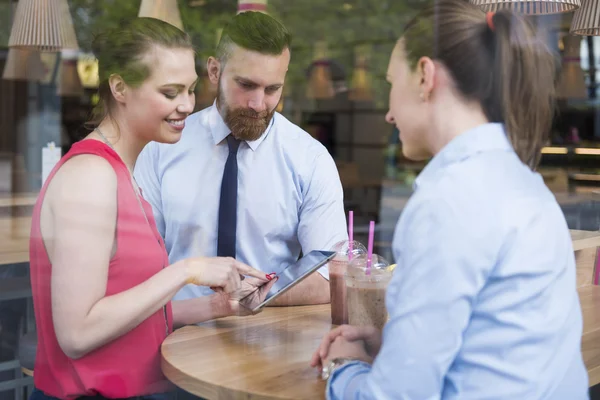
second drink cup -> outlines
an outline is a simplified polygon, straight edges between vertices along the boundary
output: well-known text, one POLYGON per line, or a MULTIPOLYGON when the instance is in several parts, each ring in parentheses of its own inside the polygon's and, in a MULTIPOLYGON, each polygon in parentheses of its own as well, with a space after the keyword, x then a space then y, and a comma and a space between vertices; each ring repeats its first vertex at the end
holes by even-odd
POLYGON ((393 274, 388 262, 380 256, 373 254, 370 268, 367 267, 367 255, 362 255, 355 258, 348 264, 345 279, 348 313, 348 324, 353 325, 374 326, 381 330, 389 318, 385 304, 386 291, 393 274))

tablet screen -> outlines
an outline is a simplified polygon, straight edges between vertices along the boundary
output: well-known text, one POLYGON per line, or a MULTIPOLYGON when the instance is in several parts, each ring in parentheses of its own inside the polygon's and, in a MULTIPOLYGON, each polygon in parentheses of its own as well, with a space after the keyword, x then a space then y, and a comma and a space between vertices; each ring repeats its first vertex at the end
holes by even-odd
POLYGON ((257 310, 269 302, 280 294, 281 294, 312 273, 328 262, 329 260, 335 256, 335 252, 315 250, 300 258, 297 262, 286 267, 278 276, 278 280, 273 286, 262 303, 254 309, 257 310))

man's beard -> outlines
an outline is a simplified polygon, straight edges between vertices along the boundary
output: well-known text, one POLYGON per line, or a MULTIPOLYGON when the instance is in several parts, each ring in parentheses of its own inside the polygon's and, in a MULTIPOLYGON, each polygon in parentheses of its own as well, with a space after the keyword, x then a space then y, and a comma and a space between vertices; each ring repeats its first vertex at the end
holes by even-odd
POLYGON ((245 108, 231 109, 224 97, 220 84, 219 84, 217 96, 217 105, 225 123, 231 131, 233 136, 238 140, 251 141, 259 139, 266 130, 276 110, 274 109, 270 111, 266 110, 261 112, 257 112, 249 108, 245 108))

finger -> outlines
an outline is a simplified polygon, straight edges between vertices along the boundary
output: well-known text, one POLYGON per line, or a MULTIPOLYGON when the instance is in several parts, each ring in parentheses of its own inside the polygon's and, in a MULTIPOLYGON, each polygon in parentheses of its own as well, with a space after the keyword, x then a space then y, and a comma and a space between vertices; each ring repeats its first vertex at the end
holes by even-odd
POLYGON ((245 279, 246 284, 256 288, 258 288, 265 284, 265 281, 257 278, 251 277, 245 279))
POLYGON ((347 326, 347 329, 344 329, 342 335, 345 339, 349 341, 353 341, 367 339, 375 335, 377 330, 373 327, 367 326, 347 326))
POLYGON ((269 280, 264 272, 255 269, 246 264, 243 263, 236 260, 235 259, 234 266, 240 274, 241 274, 254 277, 261 280, 261 281, 265 282, 269 281, 269 280))
POLYGON ((277 277, 267 283, 262 285, 259 289, 259 297, 261 302, 264 301, 264 300, 266 296, 277 281, 278 279, 277 277))
POLYGON ((249 310, 251 314, 255 315, 263 311, 263 308, 253 312, 253 308, 258 304, 263 302, 272 286, 273 286, 277 279, 267 283, 264 283, 254 278, 249 278, 248 281, 253 280, 257 285, 253 286, 256 288, 252 292, 248 293, 244 298, 240 300, 240 304, 249 310), (246 299, 250 299, 247 302, 246 299))
POLYGON ((342 332, 342 336, 347 340, 350 341, 354 341, 362 339, 366 336, 365 331, 362 327, 358 327, 352 326, 353 327, 349 327, 342 332))
POLYGON ((213 291, 218 292, 227 292, 227 287, 229 279, 228 275, 223 271, 218 270, 214 271, 215 275, 217 275, 212 278, 213 283, 210 287, 213 291))
POLYGON ((241 281, 239 276, 236 272, 232 270, 232 272, 230 275, 230 280, 232 291, 233 292, 238 291, 241 287, 241 281))
POLYGON ((321 358, 319 354, 319 352, 318 350, 314 352, 311 358, 311 359, 310 363, 311 367, 320 367, 321 365, 321 358))
POLYGON ((236 273, 232 273, 231 269, 227 274, 225 278, 225 282, 223 288, 226 293, 232 293, 236 291, 236 285, 234 276, 238 277, 239 281, 239 277, 236 273))
POLYGON ((327 335, 328 338, 330 342, 333 342, 337 337, 341 336, 348 326, 346 325, 342 325, 330 331, 327 335))
POLYGON ((318 350, 319 356, 320 359, 324 359, 327 357, 331 343, 331 342, 328 335, 326 335, 322 340, 318 350))
POLYGON ((329 351, 329 348, 332 342, 339 336, 341 336, 342 332, 344 326, 339 326, 341 327, 336 328, 328 333, 324 338, 322 341, 320 349, 320 356, 323 360, 326 357, 329 351))

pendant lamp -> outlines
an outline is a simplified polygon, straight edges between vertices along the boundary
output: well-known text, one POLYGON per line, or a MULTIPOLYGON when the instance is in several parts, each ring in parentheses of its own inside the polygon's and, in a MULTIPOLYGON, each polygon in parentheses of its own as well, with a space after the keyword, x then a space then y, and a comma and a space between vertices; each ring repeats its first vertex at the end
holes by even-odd
POLYGON ((183 25, 180 12, 177 4, 177 0, 142 0, 138 16, 141 17, 150 17, 162 20, 182 30, 183 30, 183 25))
POLYGON ((39 52, 35 50, 14 48, 9 48, 2 78, 6 80, 21 80, 37 82, 41 81, 44 77, 46 75, 45 66, 42 61, 39 52))
POLYGON ((267 13, 267 0, 238 0, 238 8, 237 12, 238 14, 242 12, 249 11, 257 11, 267 13))
POLYGON ((369 101, 373 99, 373 95, 371 85, 371 78, 368 71, 367 61, 369 56, 369 49, 368 45, 363 45, 361 46, 357 46, 355 50, 355 64, 349 94, 350 100, 357 101, 369 101))
POLYGON ((504 9, 511 9, 521 13, 530 15, 553 14, 576 11, 581 5, 581 0, 469 0, 469 2, 478 6, 484 11, 489 12, 495 12, 504 9))
POLYGON ((19 0, 17 6, 9 40, 9 48, 24 48, 33 50, 54 52, 66 49, 79 49, 68 5, 66 0, 19 0))
POLYGON ((323 99, 334 98, 335 92, 331 75, 330 62, 327 57, 327 43, 324 41, 319 41, 315 43, 315 55, 314 60, 311 66, 306 96, 312 99, 323 99))
POLYGON ((572 34, 586 36, 600 36, 600 0, 582 0, 582 6, 574 13, 570 31, 572 34))

